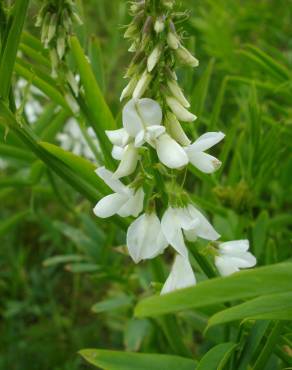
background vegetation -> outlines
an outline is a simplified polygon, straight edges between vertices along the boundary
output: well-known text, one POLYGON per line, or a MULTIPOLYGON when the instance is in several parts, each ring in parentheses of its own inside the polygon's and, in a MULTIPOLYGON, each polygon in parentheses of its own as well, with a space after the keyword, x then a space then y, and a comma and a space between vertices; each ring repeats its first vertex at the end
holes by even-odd
MULTIPOLYGON (((36 156, 21 135, 22 126, 7 130, 8 115, 4 125, 2 108, 0 130, 0 158, 5 161, 0 173, 0 315, 0 369, 23 370, 76 370, 91 368, 76 352, 84 348, 99 348, 156 353, 186 355, 184 343, 198 361, 215 344, 231 341, 237 343, 239 350, 228 365, 230 369, 240 369, 235 364, 240 357, 243 370, 248 362, 255 369, 282 369, 292 367, 292 327, 289 321, 278 322, 265 315, 257 321, 249 320, 239 325, 239 320, 246 318, 239 315, 234 323, 205 330, 208 318, 222 309, 219 302, 212 306, 193 308, 180 312, 174 320, 167 315, 159 318, 134 318, 134 307, 143 297, 154 294, 169 268, 170 257, 162 266, 157 262, 134 265, 125 252, 125 233, 120 221, 100 220, 91 215, 96 196, 92 178, 84 188, 84 166, 82 162, 71 168, 71 157, 61 157, 68 166, 66 176, 58 176, 64 167, 52 159, 62 155, 47 144, 36 148, 41 155, 36 156), (178 327, 183 332, 184 344, 176 341, 178 327), (252 348, 240 345, 246 337, 252 348), (264 355, 258 363, 259 354, 264 355)), ((217 156, 224 162, 220 171, 208 178, 195 172, 194 177, 187 179, 194 200, 213 216, 213 224, 227 241, 248 236, 259 266, 274 264, 291 259, 291 207, 292 161, 291 154, 292 132, 292 82, 291 75, 292 53, 291 22, 292 2, 288 0, 181 0, 182 9, 187 9, 185 41, 201 62, 197 71, 181 70, 179 76, 199 120, 188 128, 190 134, 220 130, 227 134, 217 156)), ((127 2, 123 0, 88 0, 78 5, 84 24, 76 29, 81 43, 90 56, 95 77, 114 116, 120 121, 120 92, 125 83, 123 74, 129 61, 127 42, 123 38, 122 26, 128 23, 127 2)), ((29 34, 39 39, 39 30, 33 26, 40 3, 32 0, 19 48, 22 53, 15 66, 13 81, 14 93, 20 76, 38 86, 47 96, 31 95, 45 108, 31 128, 39 140, 58 145, 57 135, 70 115, 65 103, 58 112, 54 109, 61 105, 54 90, 51 96, 35 77, 45 82, 50 72, 44 61, 37 58, 30 50, 35 41, 29 34)), ((291 316, 291 298, 278 308, 278 318, 291 316), (288 311, 279 313, 285 305, 288 311)), ((266 280, 266 287, 279 284, 289 275, 280 275, 276 273, 266 280)), ((85 101, 94 112, 88 92, 95 96, 90 87, 85 92, 85 101)), ((87 123, 94 125, 95 114, 89 115, 87 123)), ((26 104, 31 97, 24 92, 23 98, 26 104)), ((222 286, 221 295, 229 293, 222 286)), ((233 352, 232 346, 222 352, 233 352)), ((201 272, 199 280, 206 279, 201 272)))

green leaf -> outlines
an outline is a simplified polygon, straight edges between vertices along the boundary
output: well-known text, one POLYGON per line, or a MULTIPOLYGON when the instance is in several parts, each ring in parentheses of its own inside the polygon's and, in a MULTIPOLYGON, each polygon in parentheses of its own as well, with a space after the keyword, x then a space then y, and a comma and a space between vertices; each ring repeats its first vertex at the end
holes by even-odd
POLYGON ((6 42, 5 47, 2 54, 0 65, 0 97, 5 99, 8 97, 11 81, 13 71, 19 43, 24 22, 26 15, 27 7, 28 9, 29 0, 16 0, 15 3, 12 16, 12 21, 6 42))
POLYGON ((291 290, 292 270, 292 263, 288 262, 239 272, 231 276, 218 278, 202 282, 193 287, 179 290, 175 292, 160 296, 155 296, 144 299, 136 306, 135 314, 139 317, 152 316, 175 312, 182 310, 207 306, 230 301, 277 293, 287 292, 291 290))
POLYGON ((227 309, 219 312, 212 316, 209 320, 208 327, 233 321, 245 319, 264 320, 268 319, 271 320, 292 320, 292 293, 288 293, 274 294, 256 298, 247 302, 241 304, 227 309))
POLYGON ((84 256, 73 254, 69 254, 71 255, 59 255, 48 258, 43 261, 43 266, 46 267, 54 266, 60 264, 72 262, 79 262, 84 260, 87 258, 84 256))
POLYGON ((28 211, 23 211, 18 213, 17 213, 10 217, 0 222, 0 236, 2 236, 19 223, 28 215, 28 211))
POLYGON ((207 352, 200 361, 196 369, 197 370, 216 370, 223 370, 230 356, 233 352, 235 349, 237 345, 236 344, 232 342, 227 342, 229 343, 225 343, 219 344, 207 352))
POLYGON ((88 263, 73 263, 65 266, 65 269, 70 272, 75 273, 89 273, 96 272, 100 270, 100 266, 96 265, 98 264, 88 263))
POLYGON ((91 125, 98 137, 106 160, 108 163, 112 163, 112 159, 110 154, 111 150, 111 145, 104 131, 107 130, 116 129, 116 123, 112 114, 105 100, 96 80, 91 67, 85 55, 77 38, 74 35, 70 40, 72 53, 78 69, 85 93, 85 104, 89 111, 88 113, 82 103, 81 108, 87 115, 91 125))
POLYGON ((92 306, 91 310, 95 313, 100 313, 114 310, 124 308, 130 307, 132 305, 133 301, 133 297, 125 295, 121 295, 116 297, 105 300, 97 303, 92 306))
POLYGON ((66 151, 59 147, 53 144, 45 142, 40 142, 39 145, 45 149, 54 156, 66 164, 72 170, 79 176, 87 181, 98 190, 102 194, 106 194, 107 188, 104 183, 94 172, 96 168, 94 164, 82 157, 76 155, 70 152, 66 151))
POLYGON ((157 354, 144 354, 130 353, 115 351, 92 349, 85 349, 79 352, 83 358, 87 360, 91 364, 106 370, 179 370, 194 370, 196 365, 195 361, 183 357, 157 354))

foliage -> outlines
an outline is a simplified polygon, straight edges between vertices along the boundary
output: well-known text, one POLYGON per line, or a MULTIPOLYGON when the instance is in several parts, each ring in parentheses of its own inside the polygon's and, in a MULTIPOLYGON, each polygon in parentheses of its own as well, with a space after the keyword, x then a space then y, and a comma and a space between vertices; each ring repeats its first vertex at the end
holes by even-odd
POLYGON ((186 37, 185 42, 200 60, 200 66, 195 72, 183 69, 179 70, 179 78, 198 118, 197 123, 188 125, 187 132, 192 138, 205 131, 223 131, 227 138, 216 154, 223 164, 216 174, 207 176, 192 168, 193 174, 185 179, 193 201, 213 216, 212 222, 225 240, 233 240, 247 235, 260 267, 228 277, 206 280, 207 276, 198 263, 209 247, 203 240, 190 247, 195 257, 191 262, 199 273, 197 286, 162 296, 157 295, 170 267, 171 254, 134 266, 125 250, 125 232, 130 220, 116 217, 104 221, 92 216, 94 203, 111 190, 93 173, 96 166, 104 162, 111 168, 116 165, 110 154, 110 144, 103 129, 119 127, 121 119, 120 91, 124 85, 123 75, 129 61, 121 26, 129 23, 127 4, 124 0, 77 1, 77 8, 84 25, 73 24, 74 34, 68 38, 67 67, 80 76, 79 94, 75 95, 64 68, 58 78, 51 75, 52 69, 48 51, 42 46, 39 29, 33 25, 42 1, 0 1, 0 160, 0 199, 2 204, 0 212, 0 291, 1 295, 0 348, 0 369, 24 370, 28 369, 73 370, 91 368, 82 357, 98 367, 109 369, 166 369, 176 368, 260 370, 288 368, 292 366, 291 228, 292 174, 291 143, 292 56, 289 29, 292 8, 284 1, 184 0, 180 6, 191 11, 185 18, 186 37), (94 162, 60 147, 58 137, 69 117, 74 117, 79 124, 81 132, 96 158, 94 162), (32 123, 27 109, 32 100, 38 102, 43 109, 32 123), (92 128, 102 148, 95 146, 87 132, 88 127, 92 128), (80 110, 77 114, 68 95, 75 99, 80 110), (18 85, 20 79, 27 81, 20 90, 18 85), (81 350, 85 348, 101 348, 105 350, 81 350))

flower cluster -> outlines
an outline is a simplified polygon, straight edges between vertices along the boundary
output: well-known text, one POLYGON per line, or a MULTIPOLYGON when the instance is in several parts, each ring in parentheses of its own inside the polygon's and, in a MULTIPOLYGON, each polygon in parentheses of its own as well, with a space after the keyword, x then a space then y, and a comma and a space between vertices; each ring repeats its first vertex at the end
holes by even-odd
POLYGON ((223 132, 209 132, 192 141, 181 125, 196 121, 196 116, 190 112, 190 105, 179 85, 175 69, 178 64, 197 68, 199 61, 183 46, 182 38, 176 30, 176 22, 180 17, 174 10, 174 1, 170 0, 155 1, 151 0, 134 1, 131 6, 133 20, 126 30, 125 37, 133 40, 129 51, 135 53, 125 76, 130 79, 121 96, 121 101, 128 100, 123 109, 121 129, 105 132, 113 145, 112 155, 119 163, 116 170, 112 172, 103 167, 98 168, 96 172, 114 192, 100 200, 94 209, 95 215, 103 218, 112 216, 116 214, 123 217, 136 217, 127 230, 127 245, 130 255, 135 263, 158 256, 170 245, 175 252, 175 260, 169 276, 162 289, 161 294, 195 284, 196 279, 189 260, 188 242, 194 242, 198 237, 215 243, 215 263, 221 275, 227 275, 236 271, 240 268, 251 267, 256 263, 255 259, 248 251, 248 241, 237 241, 222 243, 215 242, 221 237, 204 215, 193 203, 184 188, 187 166, 194 166, 200 171, 210 175, 221 166, 220 160, 205 152, 225 138, 223 132), (126 186, 120 181, 125 178, 126 186))

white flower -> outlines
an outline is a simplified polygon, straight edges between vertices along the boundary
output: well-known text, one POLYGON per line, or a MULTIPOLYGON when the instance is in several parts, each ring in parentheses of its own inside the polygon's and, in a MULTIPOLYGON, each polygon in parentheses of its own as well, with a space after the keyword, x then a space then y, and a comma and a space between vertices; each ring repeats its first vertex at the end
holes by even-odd
POLYGON ((132 216, 137 217, 143 208, 144 192, 142 188, 138 189, 136 192, 132 189, 126 186, 120 181, 113 178, 113 173, 104 167, 101 167, 96 170, 97 175, 102 178, 107 185, 114 191, 114 193, 106 196, 99 201, 93 210, 96 216, 103 218, 111 217, 115 214, 125 217, 132 216))
POLYGON ((208 240, 217 240, 220 236, 202 213, 197 210, 194 206, 190 204, 186 207, 182 208, 175 208, 169 207, 164 214, 161 221, 162 230, 168 242, 179 254, 185 258, 187 258, 188 254, 184 239, 184 235, 188 241, 194 241, 198 237, 208 240))
MULTIPOLYGON (((71 151, 76 155, 83 156, 90 160, 95 161, 95 156, 91 149, 82 132, 77 121, 73 118, 70 118, 67 122, 64 127, 63 132, 57 134, 57 139, 63 149, 71 151)), ((93 130, 90 126, 87 130, 87 134, 90 138, 92 142, 98 150, 100 147, 99 143, 93 130)))
POLYGON ((166 96, 166 101, 169 106, 173 112, 180 121, 187 122, 192 122, 196 120, 197 118, 196 116, 188 111, 176 98, 170 96, 166 96))
POLYGON ((161 227, 160 220, 154 212, 150 214, 143 214, 132 223, 128 229, 127 234, 127 245, 130 255, 135 263, 145 259, 149 259, 153 258, 162 253, 168 244, 162 232, 161 227))
POLYGON ((168 134, 164 133, 156 139, 156 149, 159 160, 166 166, 169 168, 175 169, 180 168, 188 164, 188 158, 184 150, 175 140, 171 138, 168 134))
POLYGON ((157 18, 154 25, 154 29, 157 34, 161 33, 164 30, 165 26, 165 16, 161 16, 157 18))
POLYGON ((196 284, 196 279, 188 258, 189 257, 185 258, 178 254, 177 254, 174 261, 171 271, 162 289, 160 295, 165 294, 173 291, 179 289, 185 288, 196 284))
POLYGON ((248 252, 249 246, 249 240, 236 240, 219 244, 219 254, 215 258, 215 264, 219 272, 222 276, 226 276, 236 272, 243 268, 247 268, 255 266, 257 261, 255 256, 248 252))
POLYGON ((133 143, 129 143, 123 152, 121 156, 121 161, 117 169, 113 175, 113 179, 118 179, 130 175, 135 171, 139 157, 137 148, 135 147, 133 143))
POLYGON ((124 128, 130 137, 134 138, 136 148, 143 145, 146 140, 153 147, 154 140, 165 131, 165 127, 161 126, 162 118, 162 111, 160 105, 156 101, 146 98, 141 99, 131 99, 125 106, 123 110, 123 124, 124 128))
POLYGON ((197 139, 194 143, 189 146, 185 148, 185 150, 191 163, 200 170, 205 173, 211 173, 215 171, 220 167, 221 163, 218 159, 204 152, 206 150, 213 146, 219 142, 223 139, 225 135, 221 132, 211 132, 204 134, 197 139))

